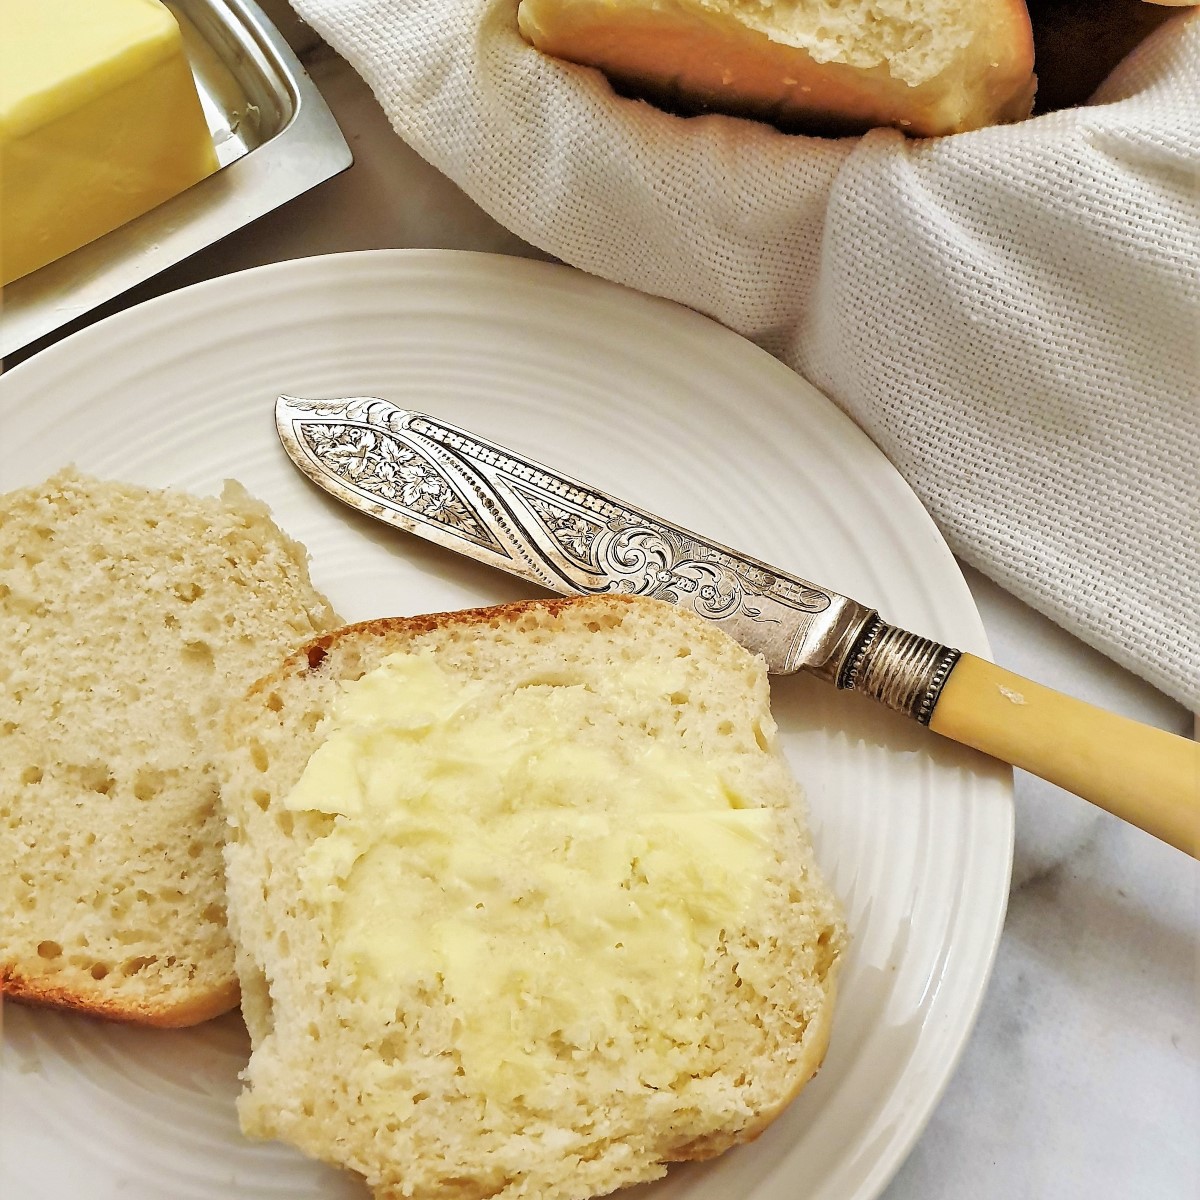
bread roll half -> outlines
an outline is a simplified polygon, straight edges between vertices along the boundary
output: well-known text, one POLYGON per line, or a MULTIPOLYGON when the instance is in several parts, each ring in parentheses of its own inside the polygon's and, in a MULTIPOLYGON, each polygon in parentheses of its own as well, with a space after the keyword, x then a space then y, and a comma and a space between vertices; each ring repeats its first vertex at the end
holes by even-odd
POLYGON ((287 649, 336 624, 334 612, 310 581, 306 550, 275 525, 266 506, 231 481, 217 498, 101 480, 65 468, 44 483, 0 495, 0 992, 4 997, 164 1028, 195 1024, 233 1008, 239 1000, 233 950, 225 922, 222 815, 218 810, 215 765, 226 708, 287 649))
POLYGON ((893 126, 913 135, 943 135, 1021 119, 1030 113, 1035 89, 1032 33, 1024 0, 584 0, 520 0, 517 22, 524 37, 544 53, 602 70, 618 90, 685 114, 712 112, 762 119, 790 132, 856 133, 873 126, 893 126))
POLYGON ((238 1112, 248 1135, 280 1138, 364 1176, 379 1200, 579 1200, 664 1174, 668 1162, 709 1157, 760 1133, 819 1067, 829 1036, 835 976, 845 937, 839 906, 816 866, 792 778, 775 746, 763 663, 702 619, 657 601, 606 597, 546 601, 352 626, 317 639, 258 684, 232 716, 223 800, 231 823, 226 865, 251 1052, 238 1112))

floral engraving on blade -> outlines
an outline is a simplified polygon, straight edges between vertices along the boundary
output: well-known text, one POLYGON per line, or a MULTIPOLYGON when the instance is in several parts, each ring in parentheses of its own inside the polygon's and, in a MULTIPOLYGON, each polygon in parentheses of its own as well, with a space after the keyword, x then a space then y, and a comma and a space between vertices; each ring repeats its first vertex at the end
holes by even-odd
POLYGON ((298 426, 307 448, 324 467, 340 479, 358 489, 431 522, 451 529, 481 544, 492 545, 493 539, 474 514, 451 487, 437 465, 399 438, 374 428, 340 423, 304 423, 298 426))

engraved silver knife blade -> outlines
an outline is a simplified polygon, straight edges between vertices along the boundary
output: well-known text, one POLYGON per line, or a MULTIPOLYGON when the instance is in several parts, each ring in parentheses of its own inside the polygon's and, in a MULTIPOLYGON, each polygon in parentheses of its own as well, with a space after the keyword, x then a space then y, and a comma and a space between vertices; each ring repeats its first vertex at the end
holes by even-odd
POLYGON ((874 609, 692 532, 523 455, 428 414, 405 410, 375 396, 317 400, 281 395, 276 404, 276 426, 287 454, 305 475, 329 494, 381 521, 563 594, 631 593, 673 602, 715 623, 749 649, 762 655, 771 673, 806 671, 839 686, 867 690, 885 703, 926 723, 941 686, 959 652, 884 624, 874 609))

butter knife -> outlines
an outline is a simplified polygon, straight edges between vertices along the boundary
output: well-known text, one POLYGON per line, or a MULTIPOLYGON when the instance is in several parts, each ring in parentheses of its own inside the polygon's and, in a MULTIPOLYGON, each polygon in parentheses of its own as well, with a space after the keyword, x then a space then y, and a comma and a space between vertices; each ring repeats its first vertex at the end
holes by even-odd
POLYGON ((629 592, 669 601, 715 623, 782 675, 804 670, 841 689, 865 694, 945 736, 1058 784, 1193 856, 1200 857, 1200 743, 1110 713, 1030 681, 977 657, 886 623, 875 609, 692 532, 434 416, 399 408, 380 398, 308 399, 284 395, 276 403, 276 424, 284 449, 295 465, 317 486, 366 515, 565 595, 629 592))

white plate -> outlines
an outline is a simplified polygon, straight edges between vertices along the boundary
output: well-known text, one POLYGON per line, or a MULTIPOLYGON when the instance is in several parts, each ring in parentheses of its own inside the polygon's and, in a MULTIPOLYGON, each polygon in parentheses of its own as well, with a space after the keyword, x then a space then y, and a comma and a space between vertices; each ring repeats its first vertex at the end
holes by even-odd
MULTIPOLYGON (((210 492, 232 475, 270 503, 279 522, 311 549, 314 576, 346 619, 445 609, 529 595, 528 585, 352 515, 313 489, 287 462, 272 428, 275 395, 376 395, 442 416, 741 549, 878 606, 887 619, 979 653, 988 651, 976 610, 952 557, 917 500, 877 450, 833 405, 763 351, 694 313, 554 265, 455 251, 383 251, 286 263, 190 287, 104 321, 45 351, 0 380, 3 488, 36 481, 67 462, 106 476, 210 492)), ((819 1077, 757 1143, 629 1194, 639 1200, 861 1200, 878 1195, 918 1136, 956 1063, 984 990, 1005 911, 1012 840, 1010 773, 870 704, 805 678, 776 679, 773 698, 786 749, 808 793, 819 857, 846 905, 852 937, 830 1052, 819 1077)), ((143 1200, 365 1197, 363 1186, 279 1146, 242 1140, 232 1110, 246 1039, 235 1016, 183 1033, 138 1030, 8 1005, 5 1016, 0 1175, 16 1196, 143 1200)))

